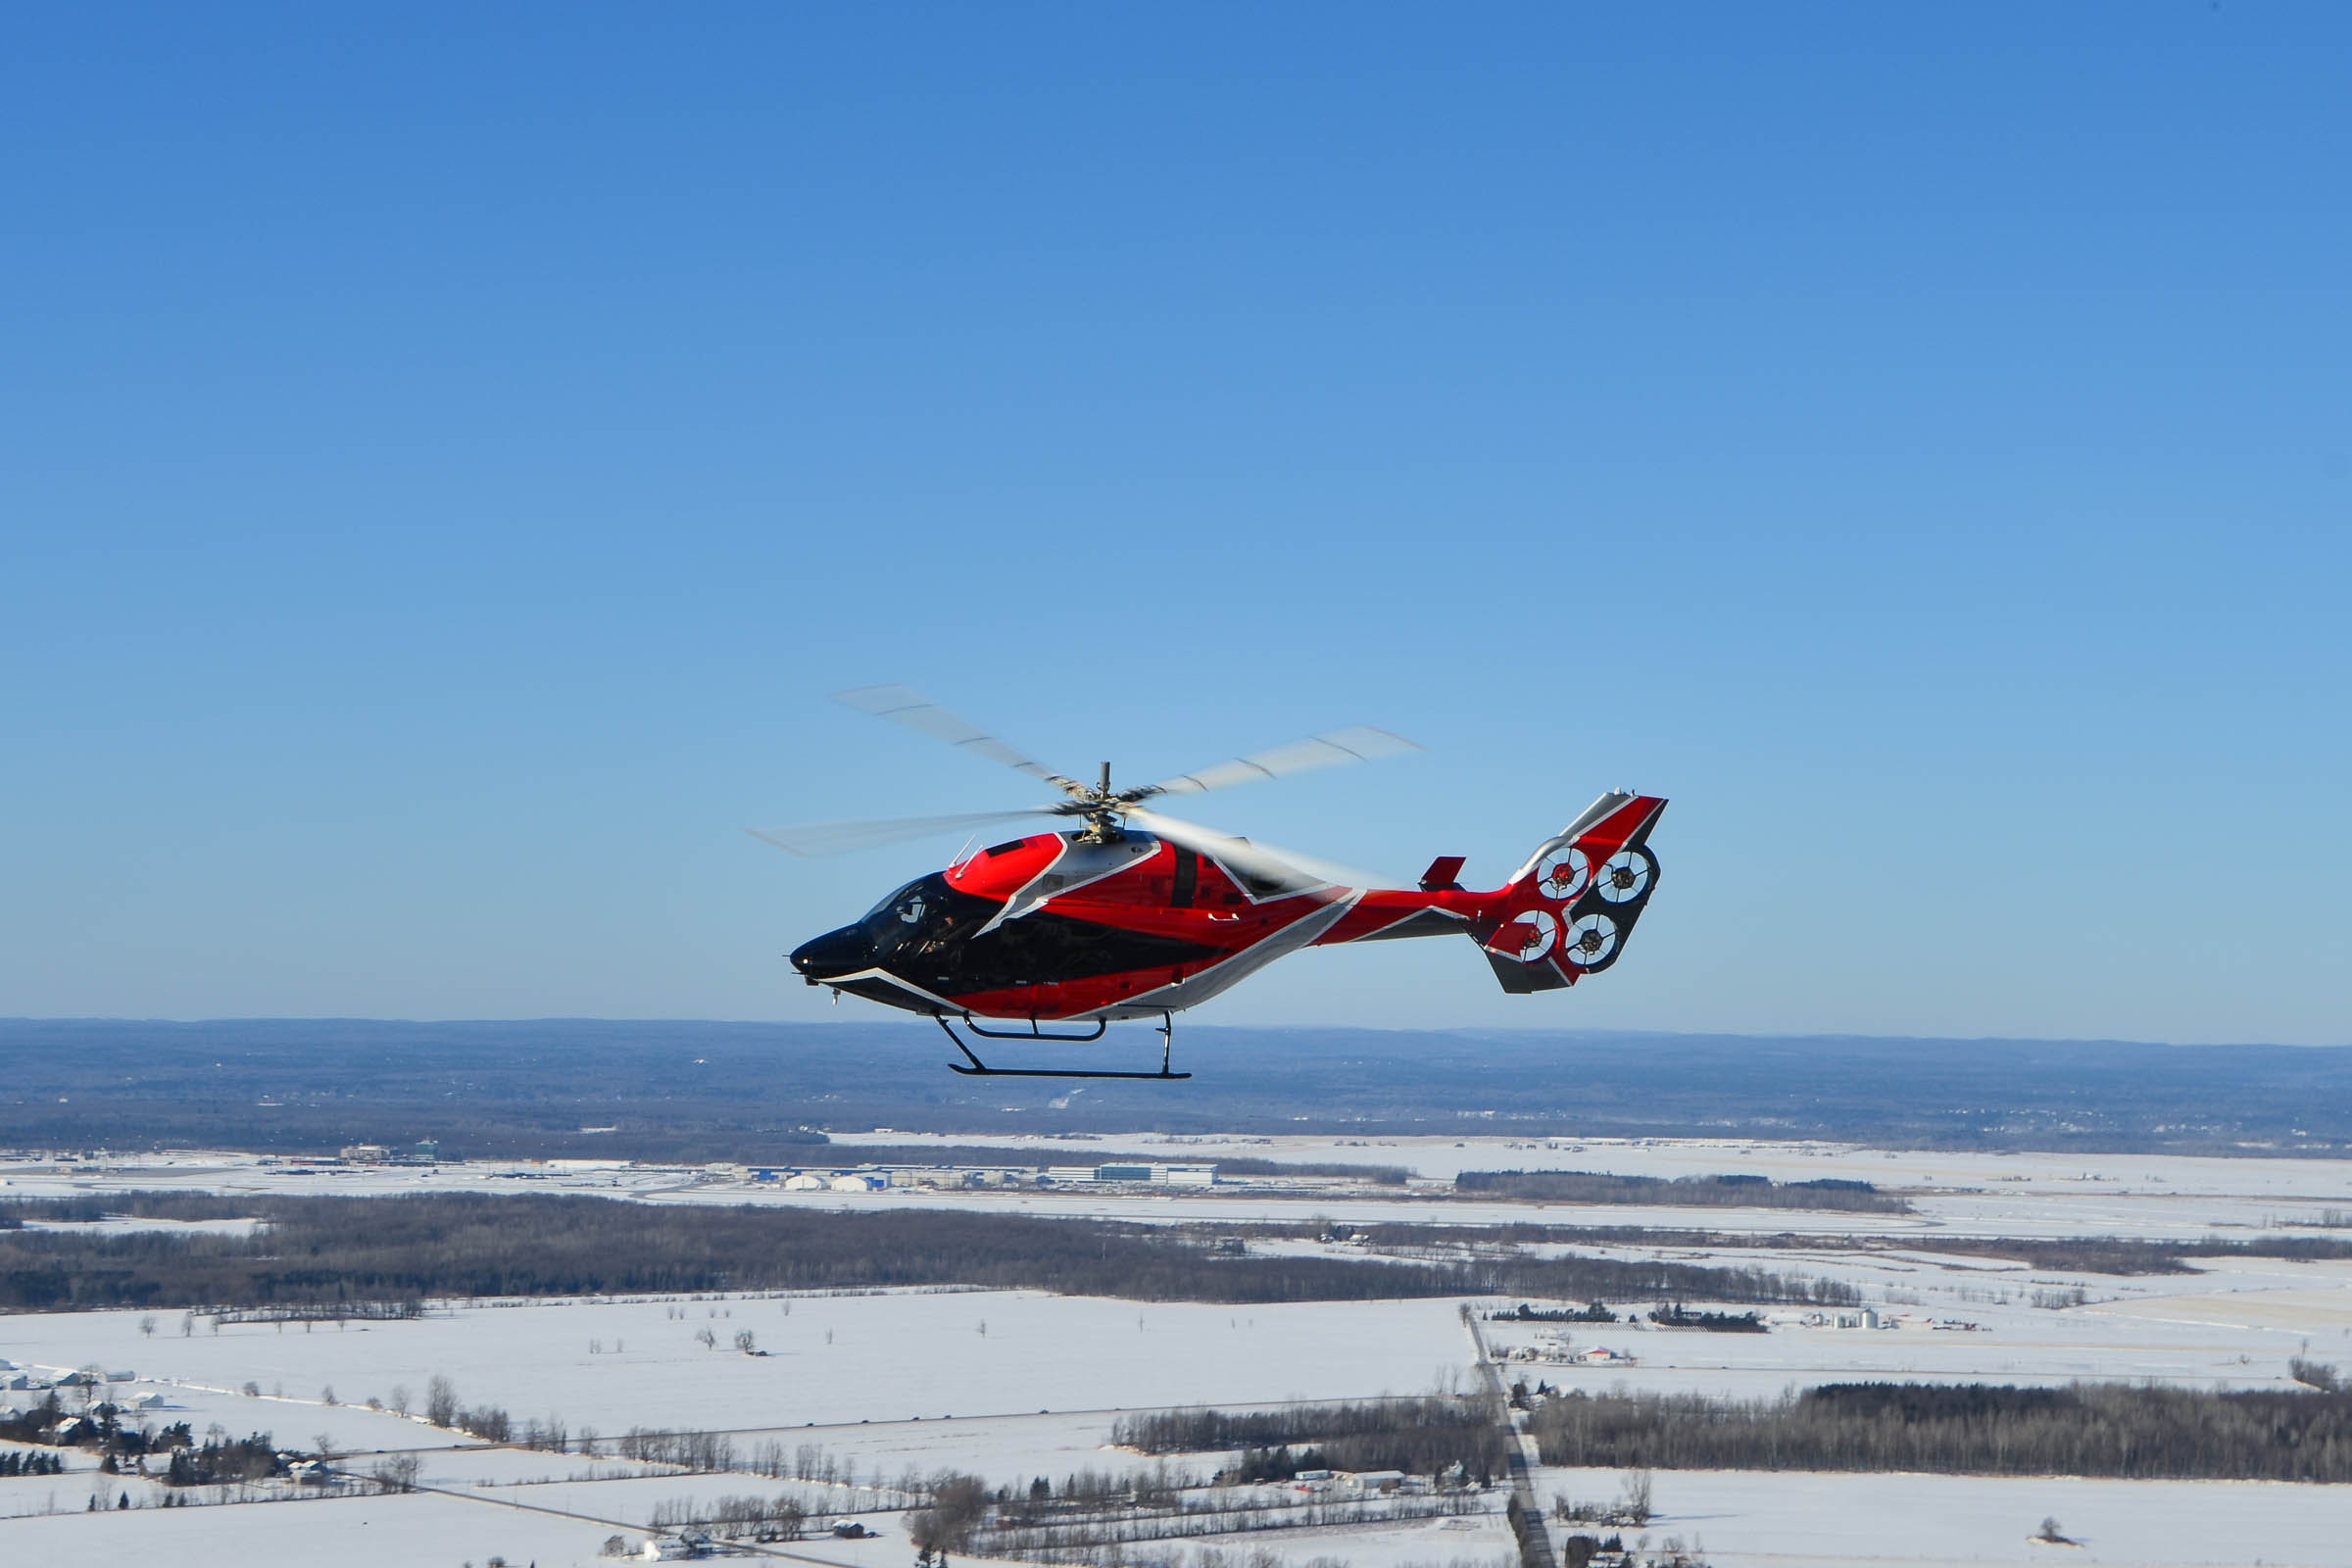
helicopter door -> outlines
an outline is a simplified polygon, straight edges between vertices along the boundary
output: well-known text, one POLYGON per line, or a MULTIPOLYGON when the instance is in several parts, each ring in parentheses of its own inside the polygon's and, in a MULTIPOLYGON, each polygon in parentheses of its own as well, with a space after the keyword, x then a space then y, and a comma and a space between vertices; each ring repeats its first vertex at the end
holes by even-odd
POLYGON ((1198 879, 1198 855, 1193 849, 1174 845, 1175 868, 1171 901, 1171 908, 1189 908, 1194 905, 1198 879))

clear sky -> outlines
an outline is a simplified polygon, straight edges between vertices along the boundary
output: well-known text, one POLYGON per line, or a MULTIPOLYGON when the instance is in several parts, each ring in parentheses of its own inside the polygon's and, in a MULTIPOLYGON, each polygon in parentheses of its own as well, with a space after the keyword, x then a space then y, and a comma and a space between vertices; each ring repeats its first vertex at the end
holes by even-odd
POLYGON ((1605 787, 1668 794, 1662 889, 1623 964, 1576 993, 1505 999, 1468 943, 1398 944, 1287 959, 1196 1019, 2347 1042, 2352 567, 2352 9, 2200 3, 1964 7, 15 6, 0 35, 0 1014, 831 1017, 778 955, 956 851, 954 840, 800 862, 743 836, 744 825, 1024 805, 1028 783, 827 703, 838 687, 906 681, 1062 765, 1141 780, 1345 722, 1400 730, 1428 755, 1194 802, 1197 818, 1407 877, 1441 852, 1494 877, 1605 787))

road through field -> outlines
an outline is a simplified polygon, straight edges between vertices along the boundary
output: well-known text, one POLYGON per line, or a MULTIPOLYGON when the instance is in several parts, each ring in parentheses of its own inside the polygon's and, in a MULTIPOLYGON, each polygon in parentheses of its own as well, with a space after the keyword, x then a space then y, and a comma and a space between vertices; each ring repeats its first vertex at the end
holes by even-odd
POLYGON ((1558 1568, 1548 1530, 1535 1494, 1532 1470, 1541 1461, 1533 1440, 1523 1429, 1521 1413, 1513 1408, 1499 1368, 1489 1354, 1475 1312, 1465 1304, 1459 1316, 1472 1344, 1474 1370, 1492 1402, 1497 1419, 1508 1435, 1507 1460, 1511 1490, 1522 1523, 1519 1540, 1522 1568, 1558 1568))

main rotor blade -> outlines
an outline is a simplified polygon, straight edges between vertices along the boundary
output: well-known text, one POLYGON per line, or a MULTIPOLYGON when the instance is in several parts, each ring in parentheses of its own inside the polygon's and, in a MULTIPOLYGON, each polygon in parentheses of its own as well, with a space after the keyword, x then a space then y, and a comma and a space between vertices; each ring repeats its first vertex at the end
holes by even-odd
POLYGON ((1278 778, 1334 765, 1341 765, 1420 751, 1419 745, 1395 734, 1369 726, 1351 726, 1283 745, 1188 774, 1178 775, 1134 793, 1130 798, 1200 793, 1268 778, 1278 778))
POLYGON ((854 689, 835 694, 837 702, 944 741, 954 747, 1012 768, 1076 796, 1084 789, 1068 776, 1059 775, 1005 742, 983 731, 948 710, 902 685, 891 684, 854 689))
POLYGON ((752 835, 795 855, 810 857, 835 855, 936 835, 1061 813, 1050 807, 923 817, 828 822, 774 829, 745 829, 752 835))
POLYGON ((1371 889, 1397 886, 1391 879, 1287 850, 1235 837, 1141 808, 1129 807, 1121 813, 1129 825, 1194 850, 1254 879, 1300 890, 1327 885, 1356 889, 1371 889))

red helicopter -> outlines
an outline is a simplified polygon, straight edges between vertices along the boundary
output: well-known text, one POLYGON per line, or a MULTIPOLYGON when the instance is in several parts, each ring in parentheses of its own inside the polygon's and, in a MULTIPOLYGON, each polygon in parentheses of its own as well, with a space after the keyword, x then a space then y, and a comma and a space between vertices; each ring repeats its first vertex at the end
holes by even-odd
POLYGON ((1461 856, 1435 858, 1414 889, 1389 888, 1315 860, 1169 817, 1141 803, 1419 750, 1399 737, 1364 726, 1331 732, 1157 783, 1113 791, 1107 761, 1091 786, 1055 772, 904 687, 884 685, 839 694, 841 702, 1003 763, 1060 790, 1063 800, 1027 809, 752 831, 795 855, 826 854, 1039 816, 1072 819, 1080 825, 997 842, 897 890, 860 919, 807 942, 789 956, 806 982, 933 1017, 967 1060, 951 1067, 968 1075, 1172 1079, 1172 1013, 1213 998, 1278 958, 1305 947, 1459 933, 1478 942, 1506 993, 1561 989, 1614 964, 1656 886, 1660 868, 1646 842, 1667 801, 1623 791, 1605 793, 1492 892, 1460 886, 1461 856), (1157 1017, 1164 1048, 1157 1072, 990 1067, 950 1023, 951 1017, 984 1040, 1085 1041, 1101 1040, 1109 1021, 1157 1017), (1047 1032, 1041 1022, 1093 1023, 1092 1033, 1047 1032), (981 1019, 1026 1024, 1025 1029, 992 1030, 981 1019))

